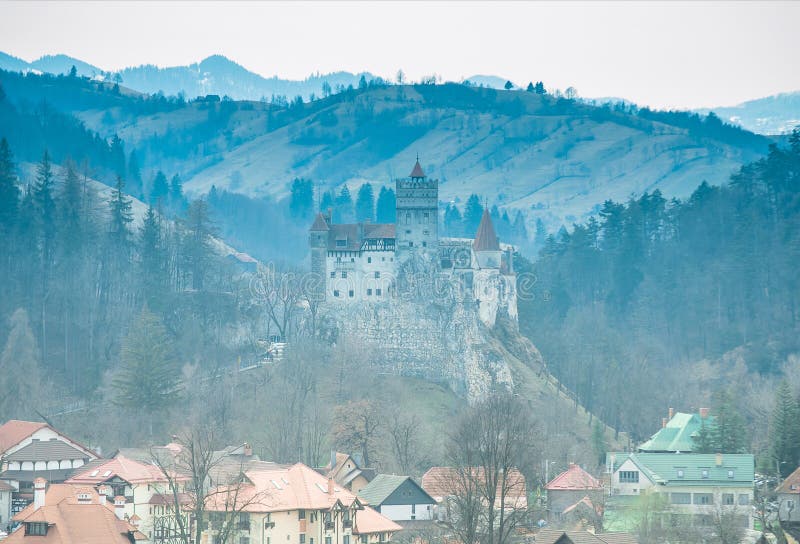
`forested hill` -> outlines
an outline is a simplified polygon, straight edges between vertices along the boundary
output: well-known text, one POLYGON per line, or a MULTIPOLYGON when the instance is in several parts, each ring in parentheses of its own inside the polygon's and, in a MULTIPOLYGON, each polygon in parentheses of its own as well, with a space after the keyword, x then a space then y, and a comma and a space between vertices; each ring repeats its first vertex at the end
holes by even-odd
MULTIPOLYGON (((75 77, 28 76, 0 71, 0 80, 8 101, 23 115, 35 115, 45 101, 48 108, 76 115, 88 129, 108 139, 117 134, 123 143, 127 163, 134 153, 144 195, 148 193, 147 184, 157 170, 180 174, 190 192, 205 193, 213 186, 252 195, 278 197, 286 195, 292 178, 305 177, 325 189, 368 182, 383 184, 405 173, 419 152, 429 175, 440 178, 440 199, 461 204, 472 192, 510 212, 524 211, 530 232, 537 218, 553 228, 589 217, 607 197, 619 200, 657 188, 666 196, 688 196, 701 180, 720 185, 740 165, 765 153, 769 139, 722 123, 716 118, 673 112, 659 112, 622 105, 598 107, 534 92, 497 90, 456 84, 388 87, 364 81, 363 85, 311 102, 279 96, 272 102, 194 101, 143 96, 116 86, 75 77)), ((128 178, 128 186, 134 191, 136 182, 128 178)))
POLYGON ((800 280, 797 269, 800 258, 800 133, 794 132, 786 149, 772 148, 767 157, 741 168, 724 187, 701 183, 686 200, 668 200, 657 190, 623 202, 605 201, 597 220, 593 219, 550 237, 535 262, 526 266, 537 278, 537 296, 520 303, 520 325, 541 351, 554 373, 579 395, 583 403, 616 428, 629 429, 644 438, 667 406, 696 406, 711 391, 732 387, 732 396, 762 439, 768 426, 763 419, 765 398, 771 399, 775 381, 785 375, 794 380, 799 369, 792 355, 800 352, 800 280))

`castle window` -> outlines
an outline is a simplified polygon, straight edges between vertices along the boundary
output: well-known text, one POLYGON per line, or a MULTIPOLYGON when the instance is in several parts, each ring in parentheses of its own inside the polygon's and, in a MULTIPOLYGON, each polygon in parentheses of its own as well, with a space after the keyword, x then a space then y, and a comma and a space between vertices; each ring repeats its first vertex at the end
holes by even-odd
POLYGON ((424 220, 422 221, 427 224, 429 221, 429 213, 427 212, 426 211, 423 215, 424 220))
POLYGON ((372 290, 373 289, 369 288, 367 290, 367 296, 371 296, 372 294, 372 290))
POLYGON ((340 295, 339 290, 334 290, 333 293, 334 297, 339 297, 340 295))
POLYGON ((367 257, 367 262, 370 263, 372 262, 372 258, 371 257, 367 257))
POLYGON ((354 292, 353 290, 349 290, 349 294, 348 292, 350 298, 353 298, 354 296, 354 292))
POLYGON ((405 218, 405 222, 406 224, 410 224, 411 218, 411 213, 409 212, 407 212, 405 218))
POLYGON ((427 247, 427 242, 425 241, 423 241, 422 244, 423 247, 427 247))
POLYGON ((381 290, 382 289, 378 288, 375 290, 376 296, 381 296, 382 292, 381 294, 381 290))
POLYGON ((347 271, 342 271, 341 274, 341 278, 346 279, 347 277, 347 271))
POLYGON ((351 262, 354 262, 356 260, 353 258, 351 258, 351 262))
POLYGON ((333 272, 330 272, 330 276, 331 278, 335 278, 335 271, 331 271, 333 272))
POLYGON ((343 239, 337 239, 336 242, 336 246, 339 247, 347 247, 347 239, 345 238, 343 239))
POLYGON ((379 279, 380 277, 380 271, 375 271, 374 273, 374 277, 375 279, 379 279))
POLYGON ((426 229, 422 231, 424 235, 429 235, 430 233, 430 231, 426 229))
POLYGON ((413 247, 414 244, 413 241, 409 241, 409 247, 413 247))

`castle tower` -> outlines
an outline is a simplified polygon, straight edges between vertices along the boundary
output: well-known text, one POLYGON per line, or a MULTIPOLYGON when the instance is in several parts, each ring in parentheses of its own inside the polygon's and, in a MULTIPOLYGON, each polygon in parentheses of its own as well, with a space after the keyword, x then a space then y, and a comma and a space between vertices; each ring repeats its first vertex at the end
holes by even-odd
POLYGON ((311 252, 311 270, 314 280, 314 285, 313 294, 319 302, 325 299, 327 276, 327 270, 326 263, 328 243, 328 236, 330 229, 329 224, 330 218, 319 211, 309 231, 309 245, 311 252))
POLYGON ((482 269, 491 268, 500 268, 501 260, 501 250, 497 236, 488 210, 484 209, 480 224, 477 230, 473 244, 473 248, 477 261, 478 267, 482 269))
POLYGON ((424 173, 418 159, 408 178, 396 179, 396 244, 398 256, 401 260, 412 252, 425 252, 436 256, 438 249, 438 180, 430 180, 424 173))

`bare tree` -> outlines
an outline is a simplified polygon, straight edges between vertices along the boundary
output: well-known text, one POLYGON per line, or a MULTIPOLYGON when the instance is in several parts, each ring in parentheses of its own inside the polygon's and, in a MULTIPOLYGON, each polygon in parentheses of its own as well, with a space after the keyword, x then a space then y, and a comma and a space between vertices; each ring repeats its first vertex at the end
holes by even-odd
POLYGON ((787 538, 781 523, 779 514, 782 506, 781 502, 777 500, 777 495, 775 488, 764 482, 761 486, 757 486, 754 501, 755 514, 762 528, 763 533, 768 532, 775 536, 777 544, 787 544, 787 538), (777 508, 775 511, 772 505, 777 504, 777 508))
POLYGON ((251 282, 251 291, 264 305, 269 322, 275 325, 282 339, 287 339, 290 335, 294 320, 300 306, 300 302, 303 298, 300 275, 292 271, 280 271, 271 265, 267 267, 261 267, 251 282))
POLYGON ((517 527, 525 520, 527 505, 524 471, 529 473, 538 460, 537 425, 529 416, 530 411, 518 398, 503 390, 498 390, 469 409, 457 423, 448 448, 448 458, 455 468, 454 488, 457 505, 455 528, 466 544, 474 543, 476 538, 486 544, 505 544, 511 540, 517 527))
POLYGON ((369 467, 371 462, 374 462, 373 456, 376 452, 381 420, 380 413, 376 404, 368 399, 359 401, 350 401, 335 408, 333 419, 333 434, 336 438, 338 446, 350 452, 356 451, 361 453, 364 466, 369 467))
POLYGON ((179 542, 183 544, 201 544, 204 531, 210 527, 217 532, 217 543, 226 544, 241 527, 241 516, 254 505, 267 503, 267 497, 255 490, 245 475, 245 466, 241 460, 231 464, 230 458, 222 452, 215 451, 215 433, 206 427, 198 426, 175 438, 171 446, 151 449, 151 459, 165 477, 167 484, 164 503, 167 515, 155 520, 154 541, 179 542))
POLYGON ((418 437, 420 422, 417 417, 413 414, 409 417, 403 415, 397 411, 393 411, 388 427, 388 433, 391 440, 391 446, 394 458, 401 473, 408 474, 418 466, 419 456, 419 442, 418 437))

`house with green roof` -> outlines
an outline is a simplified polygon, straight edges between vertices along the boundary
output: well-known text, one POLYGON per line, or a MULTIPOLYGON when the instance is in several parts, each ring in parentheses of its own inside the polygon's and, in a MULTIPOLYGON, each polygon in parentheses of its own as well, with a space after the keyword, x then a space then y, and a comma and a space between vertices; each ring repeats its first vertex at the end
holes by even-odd
POLYGON ((638 447, 638 451, 653 453, 689 453, 694 451, 696 446, 695 440, 699 437, 701 430, 710 428, 714 422, 714 417, 708 414, 708 409, 702 407, 699 413, 691 413, 675 412, 670 407, 669 418, 662 419, 662 427, 648 440, 638 447))
POLYGON ((753 527, 752 510, 755 460, 752 454, 712 454, 635 452, 637 453, 607 453, 607 471, 610 476, 611 495, 623 497, 655 492, 665 494, 672 510, 692 516, 701 525, 711 524, 711 515, 720 508, 730 509, 744 527, 753 527))
POLYGON ((373 480, 359 491, 358 495, 361 500, 388 518, 395 521, 426 520, 432 520, 434 515, 434 506, 436 502, 428 493, 409 476, 378 474, 373 480))

